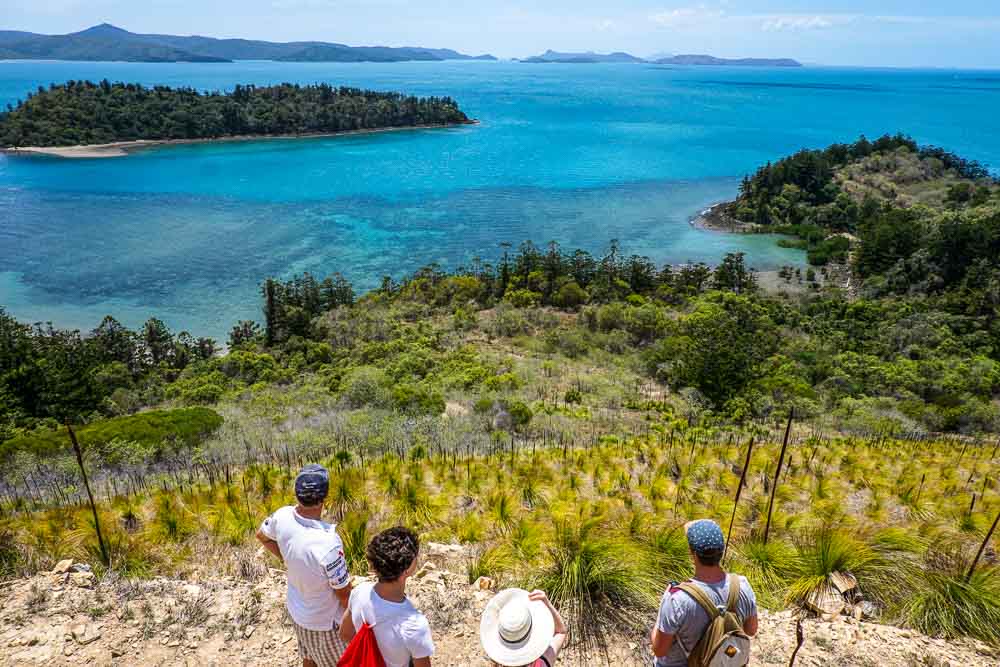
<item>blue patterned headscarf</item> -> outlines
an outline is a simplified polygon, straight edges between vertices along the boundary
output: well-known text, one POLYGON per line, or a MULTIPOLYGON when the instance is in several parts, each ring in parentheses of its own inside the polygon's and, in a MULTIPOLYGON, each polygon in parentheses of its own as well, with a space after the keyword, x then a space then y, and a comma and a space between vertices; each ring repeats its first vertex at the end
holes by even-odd
POLYGON ((687 537, 689 546, 694 553, 699 555, 719 553, 725 549, 725 541, 722 530, 717 523, 711 520, 705 519, 692 522, 687 531, 687 537))
POLYGON ((319 504, 326 498, 329 488, 329 473, 323 466, 316 464, 307 464, 298 474, 295 480, 295 494, 298 501, 305 506, 314 506, 319 504))

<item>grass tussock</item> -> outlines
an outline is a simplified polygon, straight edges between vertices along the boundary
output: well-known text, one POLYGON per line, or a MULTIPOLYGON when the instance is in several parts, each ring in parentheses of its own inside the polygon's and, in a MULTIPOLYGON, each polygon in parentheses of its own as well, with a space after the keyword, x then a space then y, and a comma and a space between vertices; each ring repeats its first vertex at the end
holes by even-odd
POLYGON ((530 585, 547 591, 551 599, 565 614, 573 636, 585 647, 595 648, 607 646, 606 636, 621 633, 634 634, 642 631, 655 610, 666 581, 656 575, 648 552, 632 545, 628 539, 601 532, 598 518, 575 524, 563 523, 557 527, 554 544, 549 548, 544 566, 530 581, 530 585))

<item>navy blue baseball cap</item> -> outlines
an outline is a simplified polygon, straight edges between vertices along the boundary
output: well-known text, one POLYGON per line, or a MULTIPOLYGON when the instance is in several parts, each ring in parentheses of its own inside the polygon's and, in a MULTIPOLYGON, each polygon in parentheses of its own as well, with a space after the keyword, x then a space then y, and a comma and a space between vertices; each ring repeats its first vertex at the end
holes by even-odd
POLYGON ((295 494, 298 501, 304 506, 314 506, 320 504, 327 496, 329 488, 329 473, 324 467, 318 464, 308 464, 301 469, 295 480, 295 494))
POLYGON ((703 555, 721 553, 725 548, 725 540, 722 530, 715 521, 704 519, 690 523, 687 529, 687 538, 690 549, 696 554, 703 555))

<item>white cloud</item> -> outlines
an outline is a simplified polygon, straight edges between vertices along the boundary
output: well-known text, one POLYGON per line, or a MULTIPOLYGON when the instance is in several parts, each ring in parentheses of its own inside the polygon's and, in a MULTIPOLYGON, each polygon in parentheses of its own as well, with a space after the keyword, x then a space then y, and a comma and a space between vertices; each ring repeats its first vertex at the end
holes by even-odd
POLYGON ((693 26, 716 20, 725 16, 724 10, 709 9, 704 6, 696 7, 688 7, 662 11, 651 15, 650 20, 655 24, 661 27, 670 28, 693 26))
POLYGON ((789 31, 820 30, 831 28, 835 25, 834 21, 827 17, 821 16, 806 16, 792 15, 790 16, 779 16, 769 17, 764 20, 761 26, 763 30, 768 32, 789 31))
POLYGON ((605 32, 613 29, 616 27, 616 23, 614 21, 607 19, 597 22, 596 27, 598 31, 605 32))

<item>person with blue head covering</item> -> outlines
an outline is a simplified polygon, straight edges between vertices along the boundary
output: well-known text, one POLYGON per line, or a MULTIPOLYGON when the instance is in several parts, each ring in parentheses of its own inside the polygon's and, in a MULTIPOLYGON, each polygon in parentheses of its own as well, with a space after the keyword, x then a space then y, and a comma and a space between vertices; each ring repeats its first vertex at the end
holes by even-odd
POLYGON ((721 564, 726 545, 722 530, 715 521, 704 519, 686 523, 685 529, 689 550, 695 569, 694 577, 684 584, 672 583, 663 596, 657 623, 651 634, 652 651, 656 657, 654 667, 687 667, 689 655, 694 651, 711 622, 709 614, 688 590, 697 593, 699 589, 721 612, 733 601, 736 615, 746 636, 751 637, 756 634, 758 627, 755 593, 745 577, 726 573, 721 564), (734 585, 740 588, 732 599, 729 592, 734 585), (698 589, 690 589, 692 584, 698 589))
POLYGON ((303 667, 335 667, 346 647, 339 635, 339 623, 347 606, 351 591, 351 583, 342 543, 335 526, 322 520, 323 507, 330 488, 330 475, 322 465, 308 464, 295 477, 294 488, 297 504, 281 507, 265 520, 256 535, 268 551, 284 561, 287 569, 287 592, 286 605, 294 626, 303 667))

